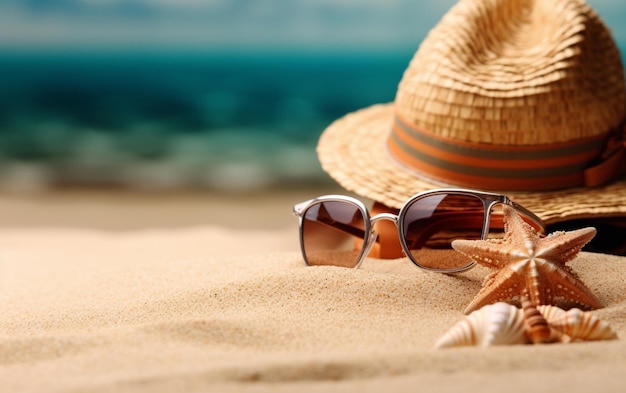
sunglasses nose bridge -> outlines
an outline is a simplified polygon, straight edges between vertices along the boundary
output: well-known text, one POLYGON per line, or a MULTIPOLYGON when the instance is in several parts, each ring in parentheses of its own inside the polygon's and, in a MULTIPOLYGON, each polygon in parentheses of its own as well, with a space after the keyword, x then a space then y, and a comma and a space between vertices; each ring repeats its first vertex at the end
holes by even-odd
POLYGON ((370 218, 371 228, 371 234, 374 236, 370 238, 369 247, 366 252, 370 257, 387 259, 403 257, 399 241, 397 228, 398 216, 391 213, 384 212, 377 214, 370 218))
POLYGON ((381 213, 374 216, 370 219, 372 226, 377 222, 382 220, 386 220, 391 221, 397 226, 398 220, 398 216, 390 213, 381 213))

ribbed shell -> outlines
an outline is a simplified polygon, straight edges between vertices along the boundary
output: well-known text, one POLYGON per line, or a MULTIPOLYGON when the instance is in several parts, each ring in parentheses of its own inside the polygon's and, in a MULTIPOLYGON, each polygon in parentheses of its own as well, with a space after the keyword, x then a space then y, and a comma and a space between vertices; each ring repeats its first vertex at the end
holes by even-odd
POLYGON ((478 346, 485 347, 495 345, 506 345, 527 343, 528 339, 525 332, 524 317, 520 310, 513 306, 503 302, 499 302, 484 307, 471 313, 465 318, 452 327, 439 339, 435 345, 438 348, 442 348, 460 346, 478 346))
POLYGON ((546 319, 528 298, 522 300, 522 311, 525 323, 527 336, 530 341, 535 344, 542 343, 554 342, 556 339, 552 333, 552 330, 546 319))
POLYGON ((537 309, 544 317, 548 322, 549 323, 555 320, 564 314, 565 314, 566 311, 556 306, 550 305, 540 305, 536 307, 537 309))
POLYGON ((579 309, 575 308, 567 311, 549 321, 552 328, 558 331, 564 335, 560 340, 564 342, 573 341, 587 341, 611 339, 617 339, 617 334, 612 329, 606 321, 601 320, 594 315, 588 312, 584 312, 579 309))
POLYGON ((506 303, 500 302, 485 306, 473 312, 453 326, 435 343, 436 348, 441 348, 461 346, 477 346, 486 347, 495 345, 534 344, 557 342, 586 341, 616 339, 617 335, 608 324, 589 312, 584 312, 576 308, 565 311, 556 306, 546 305, 534 306, 528 299, 522 299, 522 309, 506 303))

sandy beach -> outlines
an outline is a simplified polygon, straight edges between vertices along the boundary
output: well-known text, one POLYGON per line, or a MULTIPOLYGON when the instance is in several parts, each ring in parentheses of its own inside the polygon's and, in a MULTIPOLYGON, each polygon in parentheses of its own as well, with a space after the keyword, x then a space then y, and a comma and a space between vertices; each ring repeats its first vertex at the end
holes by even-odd
POLYGON ((178 195, 155 196, 100 193, 64 193, 34 196, 5 195, 0 198, 0 390, 8 392, 184 392, 403 391, 512 391, 623 392, 626 387, 626 258, 585 252, 570 264, 606 307, 592 312, 610 324, 620 338, 611 341, 507 347, 434 349, 434 341, 463 316, 462 310, 478 291, 487 270, 481 266, 455 276, 420 271, 406 259, 388 260, 367 259, 359 271, 333 267, 304 267, 298 250, 296 221, 290 214, 292 204, 326 191, 295 190, 254 196, 178 195))

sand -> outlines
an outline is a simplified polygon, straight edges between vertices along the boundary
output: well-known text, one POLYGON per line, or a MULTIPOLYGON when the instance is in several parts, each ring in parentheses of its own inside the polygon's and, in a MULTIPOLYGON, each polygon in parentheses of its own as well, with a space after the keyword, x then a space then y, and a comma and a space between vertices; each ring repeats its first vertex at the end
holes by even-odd
MULTIPOLYGON (((480 266, 455 277, 419 270, 406 259, 388 260, 367 259, 359 270, 330 267, 305 267, 298 252, 295 221, 262 229, 258 220, 249 229, 199 222, 129 223, 122 231, 85 221, 54 226, 55 221, 33 221, 27 225, 4 226, 0 231, 0 392, 145 392, 186 391, 247 392, 432 391, 518 392, 536 390, 624 392, 626 388, 626 258, 585 252, 570 264, 606 306, 592 313, 609 322, 620 338, 611 341, 507 347, 434 349, 434 341, 463 316, 462 310, 477 292, 487 271, 480 266)), ((62 207, 71 216, 78 206, 94 216, 117 209, 111 206, 97 210, 93 201, 62 207)), ((51 210, 44 201, 31 201, 30 211, 51 210)), ((281 211, 291 196, 276 202, 275 211, 281 211)), ((19 203, 0 199, 0 206, 14 206, 19 203)))

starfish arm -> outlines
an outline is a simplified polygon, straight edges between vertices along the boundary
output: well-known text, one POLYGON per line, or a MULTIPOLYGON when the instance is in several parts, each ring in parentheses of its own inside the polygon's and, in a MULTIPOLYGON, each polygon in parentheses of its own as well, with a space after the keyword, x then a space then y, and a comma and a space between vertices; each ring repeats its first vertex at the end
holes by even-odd
POLYGON ((505 266, 509 263, 509 256, 503 249, 502 243, 488 240, 464 240, 456 239, 451 244, 452 248, 476 262, 487 267, 495 269, 501 268, 505 266))
MULTIPOLYGON (((550 264, 544 264, 539 267, 541 280, 540 284, 540 288, 543 293, 539 303, 534 304, 545 304, 554 305, 564 309, 576 307, 585 310, 597 309, 603 307, 602 303, 580 279, 573 270, 567 266, 562 266, 550 264)), ((532 298, 532 288, 529 289, 532 298)))
POLYGON ((516 300, 526 290, 524 276, 511 269, 504 269, 493 273, 486 277, 483 283, 483 287, 466 308, 463 313, 468 314, 486 305, 498 302, 511 302, 516 300))
POLYGON ((596 229, 592 227, 588 227, 568 232, 556 232, 540 240, 537 255, 539 257, 563 264, 573 259, 581 250, 596 234, 596 229))
POLYGON ((539 240, 540 238, 537 232, 531 225, 524 221, 514 208, 505 205, 503 207, 503 211, 505 227, 505 239, 510 239, 513 237, 518 237, 526 242, 534 242, 539 240))
POLYGON ((552 300, 551 296, 553 292, 551 283, 548 278, 552 272, 550 271, 555 269, 555 265, 548 263, 538 263, 538 261, 533 260, 528 262, 528 264, 523 272, 525 281, 525 297, 535 306, 547 304, 552 304, 552 300), (551 270, 547 272, 546 270, 551 270))

